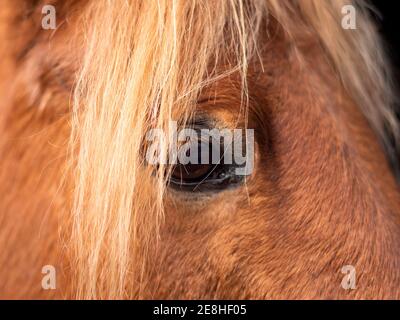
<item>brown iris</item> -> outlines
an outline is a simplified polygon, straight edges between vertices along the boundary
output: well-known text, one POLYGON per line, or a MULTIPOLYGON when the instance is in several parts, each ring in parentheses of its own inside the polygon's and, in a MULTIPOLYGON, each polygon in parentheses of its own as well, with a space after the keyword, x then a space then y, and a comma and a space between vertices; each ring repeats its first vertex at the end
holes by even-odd
POLYGON ((188 182, 193 182, 197 181, 200 182, 202 178, 207 178, 207 175, 211 173, 216 166, 212 164, 188 164, 184 165, 182 164, 178 164, 172 169, 171 178, 178 182, 181 181, 181 183, 188 182))

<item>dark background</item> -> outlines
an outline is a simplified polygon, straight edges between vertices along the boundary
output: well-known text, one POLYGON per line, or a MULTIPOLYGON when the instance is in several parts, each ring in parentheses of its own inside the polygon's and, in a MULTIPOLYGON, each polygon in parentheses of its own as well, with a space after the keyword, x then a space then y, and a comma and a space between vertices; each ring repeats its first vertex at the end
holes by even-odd
POLYGON ((371 1, 373 5, 378 11, 380 15, 376 17, 378 26, 381 33, 386 42, 387 52, 388 50, 389 57, 392 61, 394 74, 396 78, 396 84, 399 89, 400 75, 400 17, 399 12, 396 8, 400 8, 400 2, 397 0, 374 0, 371 1))

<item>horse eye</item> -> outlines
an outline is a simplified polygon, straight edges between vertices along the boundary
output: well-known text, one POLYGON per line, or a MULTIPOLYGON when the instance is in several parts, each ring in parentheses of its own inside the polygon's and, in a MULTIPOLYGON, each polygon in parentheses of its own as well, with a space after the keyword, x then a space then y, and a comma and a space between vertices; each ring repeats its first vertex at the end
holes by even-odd
POLYGON ((186 182, 184 183, 193 182, 201 182, 201 180, 211 174, 213 170, 217 166, 209 164, 189 164, 185 165, 179 164, 173 168, 173 170, 171 174, 171 178, 175 181, 180 181, 181 183, 186 182))
POLYGON ((182 191, 199 192, 203 192, 221 190, 240 184, 245 178, 236 174, 234 170, 238 167, 234 164, 224 164, 224 151, 222 146, 220 152, 220 162, 212 164, 212 143, 201 142, 199 147, 197 156, 198 160, 198 163, 190 163, 186 164, 178 163, 171 170, 171 174, 169 180, 169 185, 175 189, 182 191), (201 160, 208 157, 210 161, 206 164, 201 163, 201 160), (206 155, 204 155, 204 151, 208 151, 206 155))

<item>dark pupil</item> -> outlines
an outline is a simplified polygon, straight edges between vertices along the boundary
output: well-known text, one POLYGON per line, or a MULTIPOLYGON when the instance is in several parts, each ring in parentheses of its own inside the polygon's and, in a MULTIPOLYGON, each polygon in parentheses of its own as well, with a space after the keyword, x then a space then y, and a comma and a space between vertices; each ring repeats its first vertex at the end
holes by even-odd
MULTIPOLYGON (((209 143, 205 142, 198 143, 198 150, 197 155, 198 163, 191 163, 185 164, 177 163, 172 170, 171 177, 175 180, 183 182, 192 182, 201 181, 202 178, 207 178, 207 176, 216 166, 216 164, 212 164, 212 145, 211 140, 209 143), (204 153, 204 151, 208 151, 208 164, 201 164, 202 152, 204 153)), ((190 154, 189 149, 186 153, 188 157, 190 154)))

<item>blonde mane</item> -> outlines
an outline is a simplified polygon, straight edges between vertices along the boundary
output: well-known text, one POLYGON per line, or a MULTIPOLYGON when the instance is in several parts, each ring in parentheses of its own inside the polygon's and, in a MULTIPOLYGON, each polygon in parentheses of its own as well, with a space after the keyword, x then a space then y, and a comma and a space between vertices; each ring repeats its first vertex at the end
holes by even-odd
POLYGON ((73 251, 72 269, 76 275, 74 281, 78 298, 140 298, 143 284, 140 280, 146 271, 147 248, 156 243, 158 230, 163 218, 163 196, 165 192, 165 169, 161 166, 155 176, 142 160, 144 134, 154 127, 168 130, 168 122, 179 114, 187 120, 194 108, 201 89, 219 77, 216 66, 229 53, 231 68, 223 74, 235 71, 241 73, 244 102, 247 100, 246 75, 250 59, 256 57, 267 32, 266 22, 274 18, 295 46, 297 39, 296 29, 301 23, 319 41, 344 87, 360 107, 381 141, 386 141, 387 129, 395 136, 397 125, 392 109, 394 96, 380 40, 363 1, 352 1, 357 9, 357 30, 345 30, 341 28, 341 8, 349 2, 344 0, 329 1, 313 0, 294 1, 264 0, 238 1, 234 0, 220 1, 177 0, 169 1, 89 1, 82 17, 84 28, 84 55, 74 92, 72 131, 70 149, 72 170, 75 174, 72 247, 73 251))

